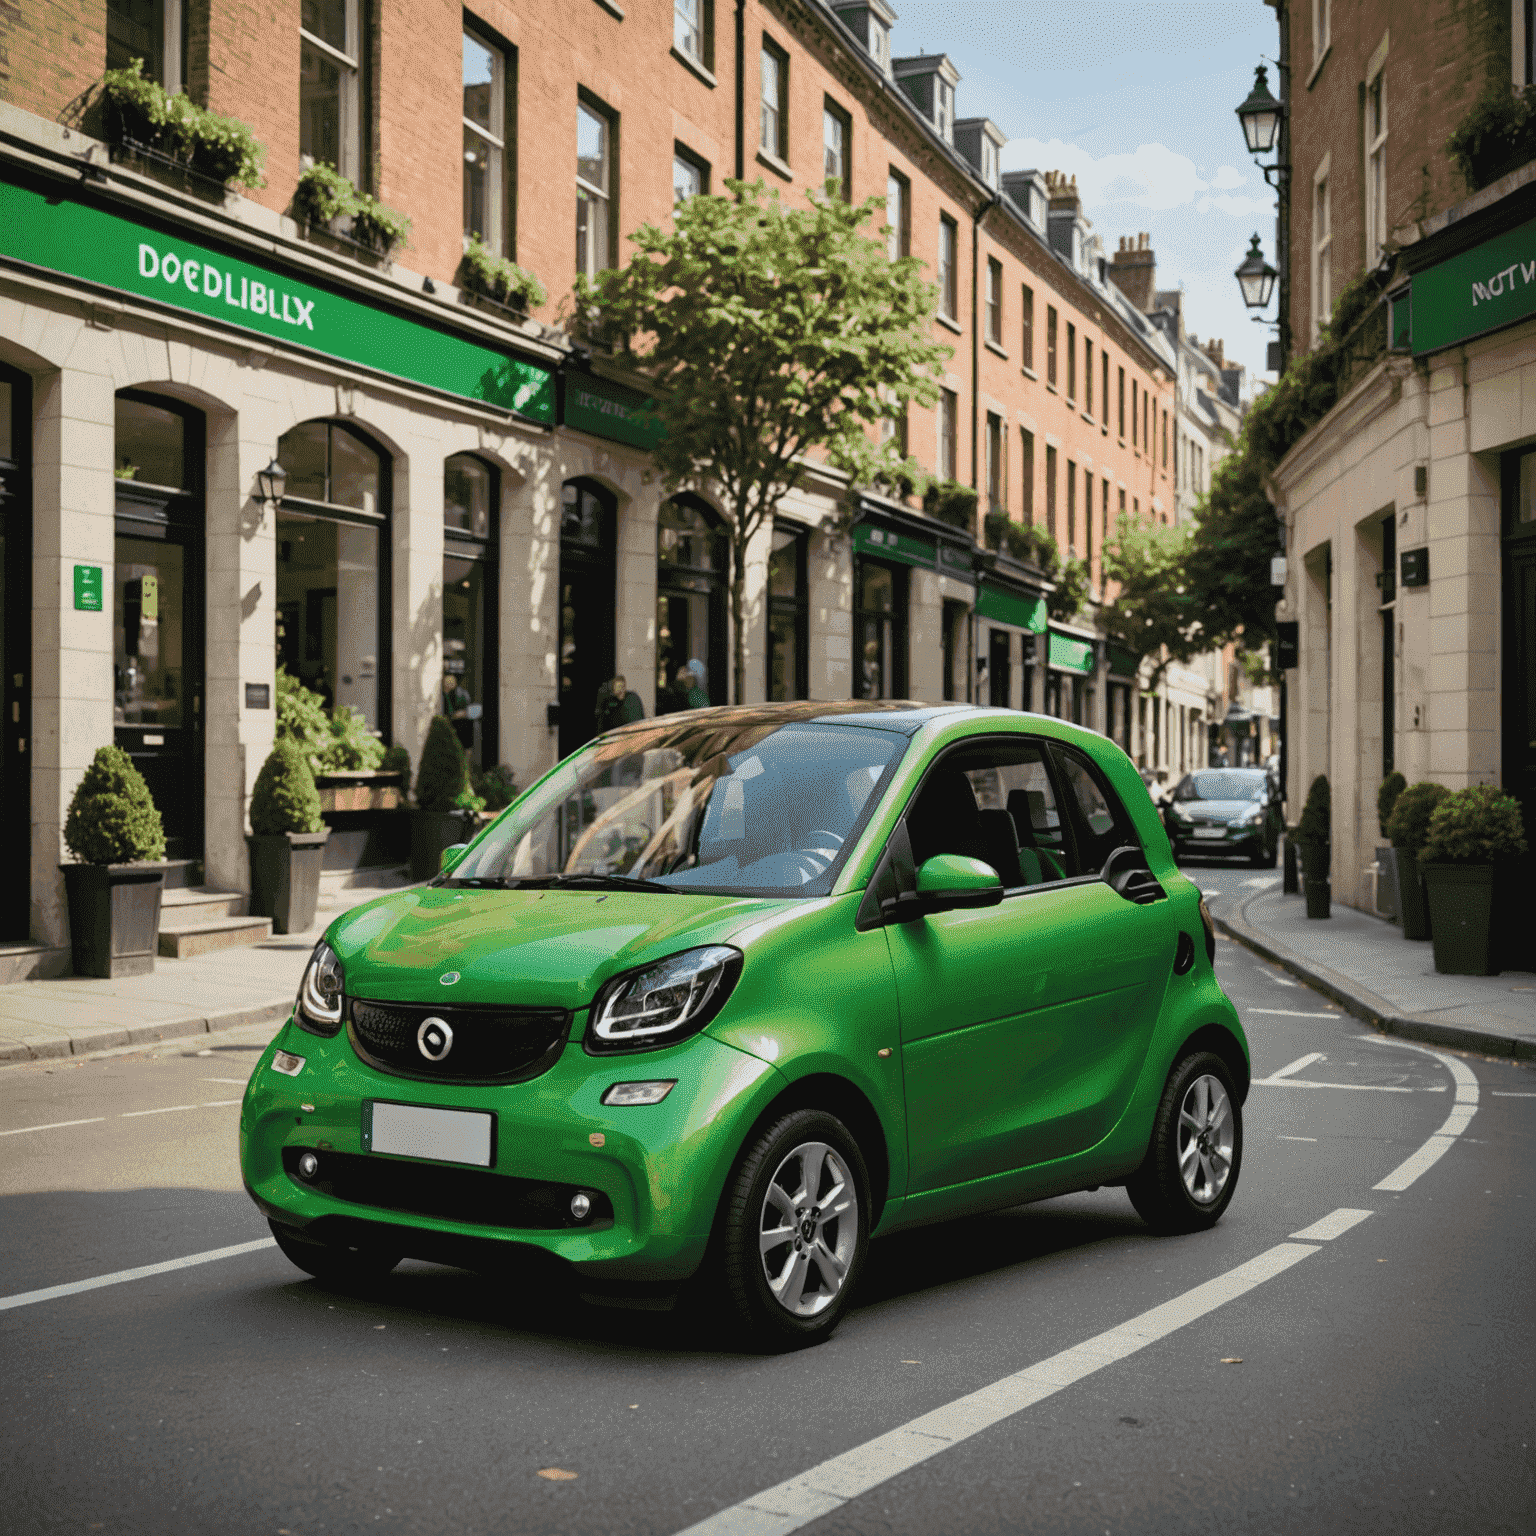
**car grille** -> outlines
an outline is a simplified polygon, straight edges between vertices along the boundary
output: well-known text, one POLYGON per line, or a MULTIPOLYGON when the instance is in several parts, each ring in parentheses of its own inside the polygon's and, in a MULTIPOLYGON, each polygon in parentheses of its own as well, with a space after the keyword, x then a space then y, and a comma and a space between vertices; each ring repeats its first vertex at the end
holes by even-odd
POLYGON ((483 1226, 537 1230, 572 1228, 590 1229, 611 1224, 614 1212, 607 1196, 592 1188, 519 1178, 485 1171, 404 1161, 378 1156, 319 1151, 315 1176, 306 1180, 298 1173, 298 1160, 306 1148, 290 1146, 283 1150, 284 1169, 296 1184, 343 1202, 483 1226), (571 1214, 570 1201, 579 1190, 592 1202, 588 1215, 578 1222, 571 1214))
POLYGON ((539 1075, 555 1064, 569 1032, 569 1015, 565 1010, 494 1007, 436 1007, 352 999, 349 1014, 349 1037, 360 1059, 386 1073, 423 1080, 462 1083, 502 1083, 523 1081, 539 1075), (418 1043, 423 1025, 433 1018, 448 1026, 452 1041, 439 1061, 431 1059, 418 1043))

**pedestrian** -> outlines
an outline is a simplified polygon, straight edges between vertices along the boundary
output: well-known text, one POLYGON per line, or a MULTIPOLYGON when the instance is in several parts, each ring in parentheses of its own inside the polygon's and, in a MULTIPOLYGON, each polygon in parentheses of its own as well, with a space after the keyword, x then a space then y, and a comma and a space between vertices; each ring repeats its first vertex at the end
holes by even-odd
POLYGON ((708 707, 710 703, 707 687, 707 676, 705 666, 701 659, 692 659, 685 668, 680 669, 677 680, 678 686, 685 694, 685 701, 683 707, 690 709, 708 707))
POLYGON ((597 693, 594 713, 597 733, 600 734, 645 717, 643 703, 638 695, 628 691, 625 677, 621 673, 600 686, 597 693))

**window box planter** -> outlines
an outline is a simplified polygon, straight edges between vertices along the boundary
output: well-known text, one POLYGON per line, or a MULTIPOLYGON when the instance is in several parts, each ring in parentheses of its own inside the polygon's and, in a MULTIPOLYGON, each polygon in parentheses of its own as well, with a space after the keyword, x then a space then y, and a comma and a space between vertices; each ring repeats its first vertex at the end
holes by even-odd
POLYGON ((226 183, 199 169, 189 160, 164 151, 125 135, 109 145, 109 152, 114 163, 174 188, 219 205, 224 203, 227 193, 226 183))
POLYGON ((251 914, 271 918, 275 934, 301 933, 310 927, 315 918, 322 869, 330 828, 314 833, 284 833, 247 836, 251 869, 251 914))
POLYGON ((459 291, 461 303, 484 312, 504 322, 522 328, 528 317, 526 309, 504 303, 486 294, 463 286, 459 291))
POLYGON ((1427 862, 1420 864, 1433 938, 1435 968, 1440 974, 1469 975, 1494 975, 1501 969, 1494 923, 1497 890, 1496 867, 1490 864, 1461 864, 1427 862))
POLYGON ((411 875, 413 880, 426 880, 440 872, 443 850, 455 844, 468 842, 476 829, 476 813, 461 811, 440 812, 417 809, 411 812, 411 875))
POLYGON ((165 865, 159 861, 102 865, 75 863, 61 865, 65 880, 75 975, 116 978, 152 973, 155 967, 165 865))
POLYGON ((299 225, 301 236, 309 242, 378 270, 383 270, 390 265, 390 255, 327 224, 305 221, 299 225))
POLYGON ((402 803, 401 774, 360 771, 337 771, 316 776, 316 783, 322 813, 399 809, 402 803))

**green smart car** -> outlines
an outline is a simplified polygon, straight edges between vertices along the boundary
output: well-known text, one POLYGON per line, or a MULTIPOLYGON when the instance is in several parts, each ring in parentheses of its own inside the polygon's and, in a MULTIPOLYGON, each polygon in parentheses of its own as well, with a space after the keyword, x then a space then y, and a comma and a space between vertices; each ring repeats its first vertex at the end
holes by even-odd
POLYGON ((1214 932, 1198 891, 1176 868, 1156 812, 1128 757, 1103 737, 1054 719, 1002 710, 885 702, 709 708, 631 724, 599 738, 546 774, 426 885, 397 892, 339 916, 309 959, 292 1017, 260 1060, 242 1105, 243 1178, 286 1255, 310 1274, 337 1282, 384 1274, 406 1255, 484 1269, 536 1262, 561 1266, 582 1295, 656 1307, 690 1286, 771 1348, 823 1339, 846 1310, 874 1234, 1117 1183, 1152 1228, 1180 1233, 1212 1226, 1234 1196, 1250 1063, 1241 1022, 1213 974, 1214 932))

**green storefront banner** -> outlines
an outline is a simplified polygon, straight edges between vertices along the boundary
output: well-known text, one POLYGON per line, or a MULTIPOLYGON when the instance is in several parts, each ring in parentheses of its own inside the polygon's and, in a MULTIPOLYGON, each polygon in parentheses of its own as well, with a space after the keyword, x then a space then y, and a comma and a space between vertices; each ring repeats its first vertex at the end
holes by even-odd
POLYGON ((1112 644, 1107 647, 1107 665, 1110 674, 1128 678, 1136 678, 1139 667, 1139 657, 1131 651, 1121 646, 1112 644))
POLYGON ((978 588, 975 610, 979 617, 1015 626, 1035 634, 1044 634, 1048 626, 1046 606, 1043 597, 1019 593, 983 580, 978 588))
POLYGON ((1094 647, 1092 642, 1069 636, 1054 630, 1049 633, 1048 650, 1049 667, 1082 675, 1091 675, 1094 670, 1094 647))
POLYGON ((65 199, 53 199, 11 183, 0 183, 0 255, 164 304, 456 396, 512 410, 541 423, 555 422, 554 374, 544 367, 295 279, 277 270, 228 256, 190 240, 170 236, 103 209, 65 199))
POLYGON ((644 414, 647 401, 640 393, 615 383, 586 373, 568 370, 565 377, 563 424, 590 434, 647 449, 653 448, 663 435, 660 423, 644 414))
POLYGON ((1411 336, 1413 353, 1419 355, 1439 350, 1536 314, 1536 221, 1532 221, 1413 275, 1411 286, 1411 336))
POLYGON ((936 567, 937 553, 935 545, 930 541, 865 522, 856 525, 852 533, 855 553, 906 564, 914 567, 932 570, 936 567))

